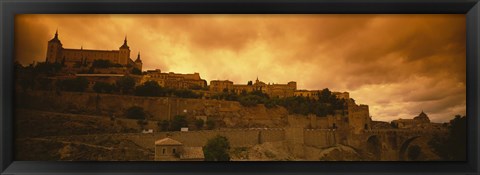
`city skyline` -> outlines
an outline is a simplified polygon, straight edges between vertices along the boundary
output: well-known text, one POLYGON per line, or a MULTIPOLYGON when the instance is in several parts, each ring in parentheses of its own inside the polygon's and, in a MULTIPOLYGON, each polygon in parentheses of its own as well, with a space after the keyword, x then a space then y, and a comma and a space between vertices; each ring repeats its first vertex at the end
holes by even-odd
POLYGON ((369 105, 373 120, 391 121, 400 118, 412 118, 422 110, 429 114, 433 122, 446 122, 456 114, 465 115, 466 102, 465 79, 465 15, 259 15, 90 15, 19 15, 16 19, 15 44, 17 60, 26 65, 33 61, 44 62, 47 43, 52 37, 58 26, 60 39, 66 48, 76 48, 108 50, 119 49, 126 34, 132 51, 130 57, 134 59, 137 53, 141 51, 144 70, 160 69, 164 72, 189 73, 198 72, 206 81, 227 79, 239 84, 245 84, 249 81, 254 81, 257 76, 267 83, 285 83, 289 81, 297 81, 299 89, 313 90, 327 88, 333 91, 348 91, 358 103, 369 105))

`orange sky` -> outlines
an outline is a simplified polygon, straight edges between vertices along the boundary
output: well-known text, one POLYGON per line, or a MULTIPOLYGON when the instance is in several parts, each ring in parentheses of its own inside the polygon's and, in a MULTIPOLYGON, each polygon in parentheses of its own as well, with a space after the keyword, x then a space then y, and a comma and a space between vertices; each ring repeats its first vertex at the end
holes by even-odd
POLYGON ((133 60, 140 50, 145 69, 160 69, 165 72, 191 73, 197 72, 208 81, 216 79, 228 79, 240 84, 245 84, 258 76, 261 81, 273 83, 285 83, 289 81, 297 81, 299 89, 319 89, 328 88, 334 91, 348 91, 357 103, 368 104, 373 119, 387 121, 400 118, 412 118, 424 110, 433 121, 440 122, 448 121, 456 114, 465 115, 466 107, 466 49, 465 15, 18 15, 15 20, 15 39, 16 59, 24 65, 35 61, 45 61, 47 41, 51 39, 56 29, 65 48, 79 48, 83 45, 83 49, 117 50, 123 43, 123 39, 127 34, 133 60))

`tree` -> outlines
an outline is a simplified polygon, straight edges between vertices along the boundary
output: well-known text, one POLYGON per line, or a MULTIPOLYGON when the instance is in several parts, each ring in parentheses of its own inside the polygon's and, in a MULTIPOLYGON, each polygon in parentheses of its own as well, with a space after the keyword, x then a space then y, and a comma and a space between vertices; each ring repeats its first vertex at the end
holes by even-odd
POLYGON ((172 126, 172 130, 174 131, 178 131, 183 127, 187 127, 188 125, 188 123, 185 116, 181 115, 176 115, 172 121, 171 126, 172 126))
POLYGON ((144 129, 144 125, 145 127, 148 123, 148 121, 144 120, 137 120, 137 123, 141 129, 144 129))
POLYGON ((442 135, 435 135, 429 142, 429 144, 438 155, 445 160, 458 161, 466 161, 466 147, 467 149, 466 140, 467 135, 466 124, 466 116, 461 117, 460 115, 456 115, 455 118, 450 121, 449 132, 448 136, 446 137, 442 135))
POLYGON ((151 96, 155 97, 162 96, 164 95, 163 88, 159 86, 159 84, 155 81, 150 80, 135 88, 135 95, 138 96, 151 96))
POLYGON ((212 130, 215 126, 215 121, 214 121, 210 119, 208 119, 206 123, 207 127, 207 129, 212 130))
POLYGON ((116 85, 122 93, 127 93, 131 92, 134 88, 135 86, 135 82, 134 78, 133 78, 129 76, 125 76, 117 80, 116 85))
POLYGON ((141 70, 137 68, 133 68, 131 71, 132 74, 138 75, 142 75, 142 71, 141 70))
POLYGON ((115 87, 113 84, 111 84, 103 82, 95 82, 94 87, 93 85, 93 90, 98 93, 112 93, 110 92, 114 91, 115 87))
POLYGON ((230 148, 230 144, 228 139, 226 137, 217 135, 217 136, 212 139, 208 140, 206 145, 203 147, 204 155, 206 161, 230 161, 230 157, 228 152, 230 148))
POLYGON ((253 85, 253 82, 252 81, 248 81, 247 85, 253 85))
POLYGON ((195 121, 195 125, 198 130, 199 128, 199 130, 203 128, 204 122, 204 120, 200 119, 196 119, 195 121))
POLYGON ((193 91, 185 89, 181 89, 177 90, 174 90, 173 93, 175 96, 182 98, 199 98, 200 96, 193 92, 193 91))
POLYGON ((85 90, 88 86, 88 81, 86 78, 82 77, 76 77, 78 78, 71 79, 59 80, 57 83, 57 87, 60 89, 68 91, 81 92, 85 91, 85 90))
POLYGON ((126 113, 126 117, 130 119, 145 120, 146 118, 146 114, 143 108, 142 107, 134 106, 133 106, 128 109, 127 109, 126 113))
POLYGON ((241 105, 248 107, 256 106, 257 104, 262 103, 262 97, 255 95, 245 95, 247 96, 243 96, 239 98, 239 101, 241 105))
POLYGON ((161 122, 158 122, 158 125, 162 132, 163 131, 168 131, 170 124, 170 122, 166 120, 162 120, 161 122))

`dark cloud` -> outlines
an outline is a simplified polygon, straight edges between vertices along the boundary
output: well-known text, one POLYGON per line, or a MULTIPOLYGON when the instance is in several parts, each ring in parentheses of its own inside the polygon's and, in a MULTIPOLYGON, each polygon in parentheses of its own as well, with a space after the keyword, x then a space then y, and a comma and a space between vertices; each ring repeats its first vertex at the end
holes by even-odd
POLYGON ((465 114, 465 86, 466 82, 465 61, 466 48, 465 15, 19 15, 16 19, 15 43, 17 60, 24 64, 34 61, 43 61, 47 42, 52 37, 57 26, 60 31, 60 38, 65 47, 99 49, 109 50, 118 49, 127 34, 133 58, 141 50, 144 68, 187 73, 198 72, 208 81, 215 79, 227 79, 243 84, 259 76, 262 81, 274 83, 285 83, 292 80, 297 81, 299 89, 318 89, 329 88, 335 91, 349 91, 359 103, 369 104, 372 116, 377 120, 388 120, 400 118, 411 118, 423 109, 436 121, 446 121, 455 114, 465 114))

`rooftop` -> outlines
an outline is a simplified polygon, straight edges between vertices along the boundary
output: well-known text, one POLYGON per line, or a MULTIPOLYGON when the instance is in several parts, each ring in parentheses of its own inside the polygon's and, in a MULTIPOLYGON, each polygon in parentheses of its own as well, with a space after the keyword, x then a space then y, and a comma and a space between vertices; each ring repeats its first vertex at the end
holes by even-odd
POLYGON ((182 145, 182 143, 178 141, 174 140, 170 138, 166 138, 159 140, 155 141, 155 145, 182 145))

